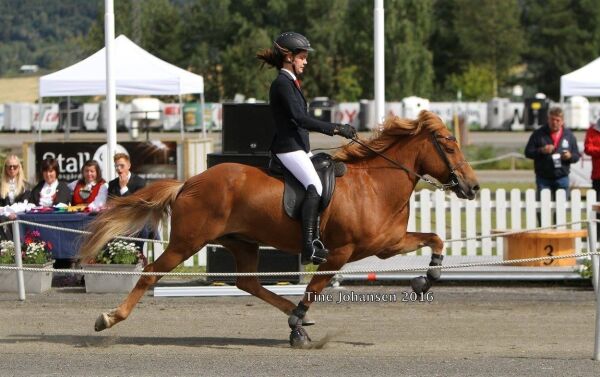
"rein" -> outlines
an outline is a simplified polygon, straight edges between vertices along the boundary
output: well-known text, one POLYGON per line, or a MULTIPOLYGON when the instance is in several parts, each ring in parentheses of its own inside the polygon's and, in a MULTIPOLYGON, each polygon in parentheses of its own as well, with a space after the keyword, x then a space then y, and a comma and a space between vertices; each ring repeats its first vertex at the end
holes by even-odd
MULTIPOLYGON (((405 171, 406 172, 415 176, 431 185, 437 189, 442 191, 446 191, 451 189, 459 184, 455 171, 468 161, 464 160, 459 164, 453 168, 445 153, 443 151, 437 139, 439 137, 436 132, 432 132, 433 140, 434 145, 450 171, 450 183, 442 183, 434 181, 416 172, 378 152, 374 150, 364 143, 363 143, 356 137, 351 140, 362 146, 377 155, 381 157, 393 165, 405 171)), ((452 136, 450 140, 454 138, 452 136)))

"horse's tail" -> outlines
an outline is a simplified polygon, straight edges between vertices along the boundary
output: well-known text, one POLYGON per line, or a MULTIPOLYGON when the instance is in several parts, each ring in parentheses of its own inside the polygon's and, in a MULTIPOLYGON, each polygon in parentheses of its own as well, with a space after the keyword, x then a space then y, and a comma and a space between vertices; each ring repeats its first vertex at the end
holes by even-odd
POLYGON ((130 236, 139 232, 148 224, 155 230, 162 218, 168 214, 171 203, 175 200, 184 183, 174 180, 161 180, 137 191, 129 196, 110 199, 110 206, 103 211, 88 225, 87 230, 91 233, 84 237, 78 254, 83 262, 88 261, 96 256, 103 247, 113 238, 117 236, 130 236))

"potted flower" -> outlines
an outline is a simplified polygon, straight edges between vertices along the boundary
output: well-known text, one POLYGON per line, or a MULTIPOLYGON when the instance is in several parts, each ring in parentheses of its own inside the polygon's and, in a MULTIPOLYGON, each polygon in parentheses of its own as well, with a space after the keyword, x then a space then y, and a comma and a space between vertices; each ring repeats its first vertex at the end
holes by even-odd
MULTIPOLYGON (((140 271, 146 263, 146 259, 141 250, 137 247, 135 243, 122 240, 115 240, 108 243, 101 253, 90 263, 86 264, 82 264, 83 270, 98 271, 140 271)), ((128 293, 135 285, 140 276, 138 275, 113 275, 84 273, 86 292, 91 293, 128 293)))
MULTIPOLYGON (((22 264, 27 267, 31 267, 48 269, 50 271, 44 272, 23 271, 26 292, 35 293, 40 293, 50 289, 52 282, 52 272, 51 270, 53 262, 51 251, 52 247, 51 243, 41 240, 39 231, 35 230, 31 230, 26 233, 24 242, 21 246, 22 264)), ((18 290, 17 278, 15 272, 10 270, 2 270, 0 273, 0 291, 17 292, 18 290)), ((0 242, 0 264, 11 265, 15 265, 15 246, 13 241, 6 240, 0 242)))

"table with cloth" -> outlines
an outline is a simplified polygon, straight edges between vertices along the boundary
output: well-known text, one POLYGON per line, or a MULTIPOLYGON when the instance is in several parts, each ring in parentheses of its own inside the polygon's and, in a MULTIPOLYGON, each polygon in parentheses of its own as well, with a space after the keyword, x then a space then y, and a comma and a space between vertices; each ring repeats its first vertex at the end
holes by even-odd
MULTIPOLYGON (((47 228, 29 224, 20 223, 20 235, 22 243, 25 236, 28 231, 37 230, 40 232, 40 240, 52 243, 52 254, 54 259, 59 260, 76 260, 81 242, 83 234, 73 232, 47 228)), ((31 212, 18 214, 18 220, 22 220, 30 222, 75 230, 85 230, 87 226, 95 217, 95 213, 79 212, 54 212, 36 213, 31 212)), ((143 229, 136 237, 143 238, 154 238, 154 234, 148 229, 143 229)))

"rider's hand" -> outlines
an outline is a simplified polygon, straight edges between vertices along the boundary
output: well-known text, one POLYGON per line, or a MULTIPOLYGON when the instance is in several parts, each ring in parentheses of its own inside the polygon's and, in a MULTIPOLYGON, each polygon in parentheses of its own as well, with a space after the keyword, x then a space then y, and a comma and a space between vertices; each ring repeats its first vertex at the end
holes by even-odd
POLYGON ((348 124, 339 124, 335 126, 334 134, 342 136, 348 139, 352 139, 356 137, 357 133, 356 129, 352 126, 348 124))

